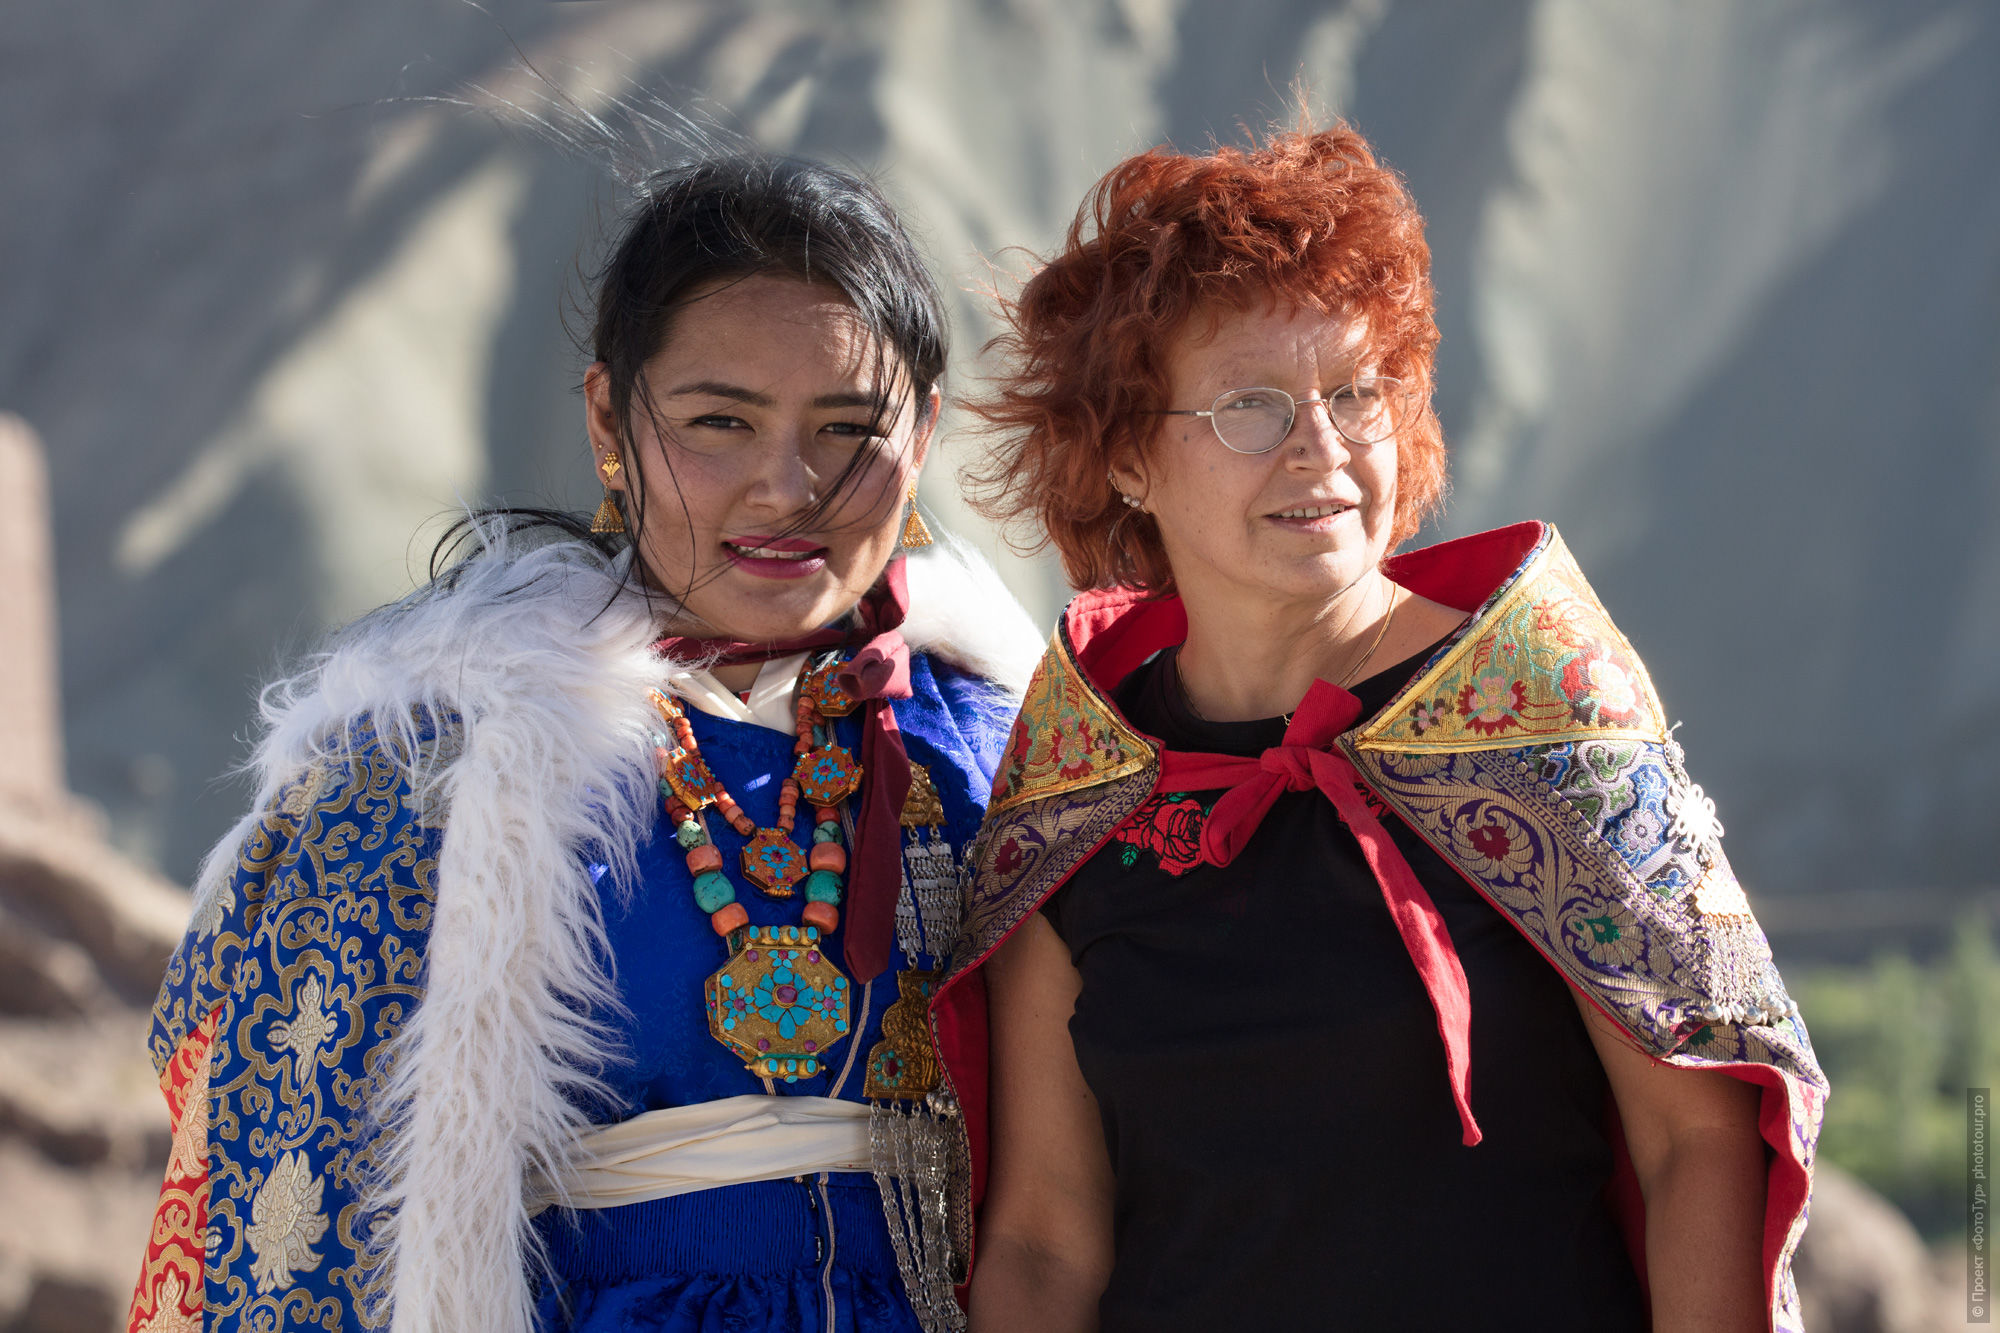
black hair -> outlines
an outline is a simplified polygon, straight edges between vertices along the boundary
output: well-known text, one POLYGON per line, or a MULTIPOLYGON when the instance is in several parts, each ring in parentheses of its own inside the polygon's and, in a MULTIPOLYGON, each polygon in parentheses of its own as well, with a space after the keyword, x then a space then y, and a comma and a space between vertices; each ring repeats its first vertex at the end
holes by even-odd
MULTIPOLYGON (((877 419, 883 431, 904 390, 921 413, 943 377, 948 352, 943 300, 926 264, 879 190, 860 176, 818 163, 756 151, 714 155, 646 175, 593 284, 592 317, 584 352, 606 368, 610 399, 622 435, 638 409, 652 414, 644 371, 669 338, 676 318, 692 298, 730 281, 772 273, 832 286, 850 303, 874 347, 877 419)), ((554 511, 515 508, 489 511, 453 526, 432 555, 433 578, 463 550, 472 521, 494 518, 510 528, 543 528, 568 539, 590 539, 609 554, 628 538, 591 533, 583 518, 554 511)), ((798 521, 804 527, 839 502, 865 469, 869 454, 863 449, 798 521)), ((625 495, 627 527, 635 532, 644 524, 643 462, 637 450, 623 451, 633 481, 625 495)))

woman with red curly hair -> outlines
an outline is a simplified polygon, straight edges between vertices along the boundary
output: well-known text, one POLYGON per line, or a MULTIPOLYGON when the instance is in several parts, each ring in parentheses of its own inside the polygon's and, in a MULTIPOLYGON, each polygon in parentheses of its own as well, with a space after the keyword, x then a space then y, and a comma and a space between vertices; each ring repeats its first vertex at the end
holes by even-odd
POLYGON ((1097 185, 1061 248, 1006 309, 1008 369, 981 408, 999 435, 984 503, 1045 530, 1077 586, 1010 738, 974 861, 965 935, 933 1002, 948 1083, 966 1117, 975 1167, 959 1202, 980 1205, 970 1316, 975 1330, 1280 1328, 1795 1329, 1799 1321, 1788 1261, 1801 1233, 1825 1078, 1720 845, 1714 805, 1690 779, 1649 679, 1551 527, 1534 522, 1394 555, 1441 502, 1447 463, 1431 395, 1436 332, 1423 223, 1401 182, 1349 127, 1194 156, 1155 149, 1121 164, 1097 185), (965 1059, 966 1041, 990 1014, 989 1059, 965 1059))

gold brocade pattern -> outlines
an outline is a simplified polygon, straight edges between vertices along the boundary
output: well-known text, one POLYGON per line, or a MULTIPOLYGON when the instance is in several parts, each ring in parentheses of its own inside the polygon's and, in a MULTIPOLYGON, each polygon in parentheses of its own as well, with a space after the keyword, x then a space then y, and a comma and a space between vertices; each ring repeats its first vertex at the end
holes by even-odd
POLYGON ((132 1333, 201 1333, 203 1319, 198 1302, 198 1292, 191 1293, 183 1273, 177 1269, 170 1269, 161 1276, 152 1310, 142 1317, 135 1313, 136 1322, 131 1325, 132 1333))
POLYGON ((1151 747, 1112 710, 1102 705, 1073 662, 1064 630, 1059 629, 1030 682, 996 774, 989 813, 998 813, 1031 801, 1116 780, 1142 770, 1153 762, 1151 747))
POLYGON ((1067 795, 1019 804, 997 816, 991 813, 967 856, 973 870, 960 948, 954 952, 951 977, 977 964, 1039 906, 1040 902, 1153 792, 1158 770, 1150 760, 1141 769, 1123 775, 1085 798, 1067 795))
POLYGON ((217 1005, 178 1048, 159 1079, 168 1107, 173 1138, 142 1268, 129 1309, 127 1326, 130 1333, 188 1333, 201 1329, 204 1302, 203 1257, 208 1191, 209 1071, 213 1042, 222 1011, 217 1005))
POLYGON ((250 1273, 260 1294, 291 1284, 295 1270, 316 1268, 323 1257, 310 1247, 326 1232, 328 1221, 321 1211, 324 1181, 316 1176, 303 1153, 296 1151, 284 1154, 256 1193, 252 1206, 252 1221, 243 1234, 252 1255, 250 1273))
POLYGON ((1545 547, 1501 598, 1484 610, 1475 626, 1358 733, 1359 748, 1409 753, 1508 748, 1561 741, 1622 739, 1663 742, 1667 734, 1664 713, 1644 666, 1611 620, 1560 538, 1551 535, 1545 547))
MULTIPOLYGON (((1689 895, 1667 896, 1650 891, 1618 857, 1604 855, 1588 828, 1567 807, 1542 793, 1512 755, 1467 753, 1451 757, 1440 768, 1427 763, 1406 766, 1395 756, 1355 753, 1355 761, 1371 789, 1502 911, 1572 983, 1598 1000, 1657 1057, 1671 1056, 1695 1028, 1719 1023, 1714 947, 1689 895)), ((1779 987, 1754 1016, 1788 1032, 1795 1023, 1779 987)), ((1819 1077, 1800 1028, 1791 1065, 1819 1077)), ((1732 1039, 1745 1029, 1731 1024, 1732 1039)))
POLYGON ((429 770, 450 752, 452 733, 428 737, 414 754, 361 728, 347 749, 311 767, 280 793, 242 847, 235 873, 199 916, 171 962, 154 1016, 154 1055, 166 1066, 197 1014, 217 1015, 207 1103, 205 1266, 185 1277, 205 1298, 208 1326, 343 1333, 364 1327, 358 1303, 372 1273, 364 1256, 369 1228, 357 1201, 377 1148, 371 1103, 385 1073, 384 1055, 417 1001, 434 899, 439 813, 413 789, 410 772, 429 770))

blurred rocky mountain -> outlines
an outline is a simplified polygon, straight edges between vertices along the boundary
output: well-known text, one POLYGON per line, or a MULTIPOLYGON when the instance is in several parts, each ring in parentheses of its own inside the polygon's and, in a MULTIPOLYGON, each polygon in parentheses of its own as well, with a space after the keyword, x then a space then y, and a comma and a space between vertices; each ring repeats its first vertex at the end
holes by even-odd
POLYGON ((103 815, 67 791, 63 779, 53 643, 43 460, 36 440, 17 419, 0 414, 0 635, 0 735, 7 761, 0 769, 0 1201, 0 1329, 10 1333, 104 1333, 124 1314, 168 1150, 165 1109, 146 1054, 147 1017, 155 987, 188 913, 186 893, 107 846, 103 815))
POLYGON ((17 1333, 103 1333, 121 1323, 139 1269, 169 1147, 165 1108, 146 1054, 147 1016, 158 977, 185 922, 186 895, 103 844, 101 821, 80 810, 55 818, 0 803, 0 1199, 0 1328, 17 1333))
MULTIPOLYGON (((1191 147, 1285 113, 1285 85, 1303 74, 1318 104, 1351 115, 1406 173, 1431 220, 1443 329, 1441 408, 1458 453, 1449 534, 1536 515, 1556 520, 1651 665, 1703 781, 1720 798, 1738 867, 1761 892, 1926 890, 1952 899, 1992 883, 1985 811, 2000 796, 1989 666, 2000 653, 2000 448, 2000 171, 2000 11, 1982 0, 1775 0, 1755 5, 1664 6, 1632 0, 1280 0, 1248 7, 1207 0, 631 0, 137 6, 78 0, 20 11, 0 32, 0 160, 11 203, 0 216, 0 404, 40 430, 52 459, 68 765, 74 786, 105 807, 115 843, 182 879, 244 795, 225 775, 241 754, 253 686, 332 624, 409 587, 427 554, 426 520, 488 497, 589 504, 564 304, 614 196, 595 167, 432 98, 472 86, 532 98, 522 55, 591 107, 620 91, 651 89, 770 145, 875 167, 916 224, 957 300, 958 387, 971 385, 988 325, 977 291, 1056 237, 1087 184, 1122 154, 1161 140, 1191 147)), ((1062 596, 1048 564, 1010 562, 1008 576, 1045 618, 1062 596)), ((961 520, 944 468, 926 496, 961 520)))

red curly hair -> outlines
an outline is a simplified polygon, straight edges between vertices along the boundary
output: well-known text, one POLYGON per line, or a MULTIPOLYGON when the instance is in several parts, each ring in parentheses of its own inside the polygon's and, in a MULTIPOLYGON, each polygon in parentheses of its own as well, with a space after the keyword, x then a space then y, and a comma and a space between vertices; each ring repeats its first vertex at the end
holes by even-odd
POLYGON ((967 405, 986 422, 994 448, 972 479, 975 507, 992 519, 1040 527, 1039 547, 1053 541, 1074 587, 1122 586, 1164 593, 1174 586, 1152 518, 1126 508, 1108 480, 1112 460, 1129 449, 1145 457, 1158 423, 1140 412, 1168 406, 1165 361, 1169 347, 1203 308, 1241 308, 1261 299, 1365 319, 1381 372, 1421 386, 1425 405, 1419 421, 1400 435, 1392 545, 1408 540, 1442 501, 1448 471, 1441 427, 1429 401, 1438 338, 1423 221, 1402 181, 1350 126, 1341 121, 1317 133, 1308 127, 1272 134, 1264 144, 1188 156, 1157 148, 1128 159, 1101 179, 1081 206, 1062 247, 999 312, 1008 329, 990 343, 1006 364, 988 395, 967 405))

